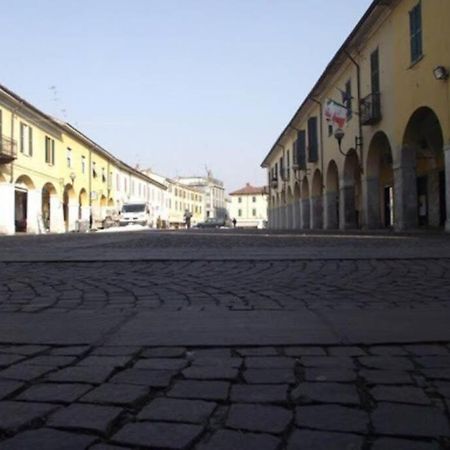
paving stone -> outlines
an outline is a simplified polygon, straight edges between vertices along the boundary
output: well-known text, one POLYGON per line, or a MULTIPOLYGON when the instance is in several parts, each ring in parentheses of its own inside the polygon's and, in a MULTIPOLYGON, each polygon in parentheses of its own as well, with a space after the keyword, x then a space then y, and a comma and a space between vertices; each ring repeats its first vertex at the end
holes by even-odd
POLYGON ((171 422, 195 423, 200 424, 206 422, 218 404, 212 402, 197 400, 185 400, 159 397, 154 400, 142 410, 138 416, 138 420, 145 420, 171 422))
POLYGON ((355 386, 346 384, 321 382, 319 383, 305 382, 301 384, 291 392, 291 397, 294 401, 307 402, 335 403, 359 405, 359 397, 355 386))
POLYGON ((414 344, 416 345, 405 345, 404 348, 408 351, 414 354, 419 356, 430 355, 449 355, 448 350, 444 346, 436 345, 420 345, 414 344))
POLYGON ((306 367, 321 368, 330 368, 334 369, 339 368, 346 368, 350 369, 354 368, 354 362, 350 357, 346 356, 329 356, 325 357, 317 356, 306 356, 301 358, 301 364, 306 367))
POLYGON ((105 404, 110 404, 128 406, 132 406, 143 400, 149 394, 149 388, 142 386, 129 384, 109 383, 105 383, 87 393, 78 401, 83 402, 105 404))
POLYGON ((450 355, 445 356, 441 355, 434 356, 430 356, 414 357, 415 361, 421 366, 425 368, 450 368, 450 355))
POLYGON ((23 385, 23 383, 17 381, 11 380, 0 380, 0 400, 1 400, 10 395, 21 388, 23 385))
POLYGON ((33 365, 46 366, 61 367, 69 365, 75 362, 77 358, 70 356, 59 356, 45 355, 41 355, 25 360, 22 364, 33 365))
POLYGON ((372 447, 372 450, 439 450, 440 446, 436 442, 432 443, 393 438, 381 438, 376 440, 372 447))
POLYGON ((401 346, 371 346, 369 350, 371 354, 378 356, 404 356, 408 355, 408 352, 401 346))
POLYGON ((0 354, 0 366, 5 367, 6 367, 19 361, 24 359, 24 355, 4 354, 0 354))
POLYGON ((285 355, 294 357, 307 356, 326 356, 326 353, 324 349, 320 347, 288 347, 284 349, 284 351, 285 355))
POLYGON ((421 389, 413 386, 376 386, 370 390, 371 394, 376 401, 398 402, 402 403, 427 405, 432 404, 430 400, 421 389))
POLYGON ((400 405, 389 403, 380 403, 372 414, 372 422, 376 433, 380 434, 408 436, 419 436, 428 437, 447 436, 450 431, 445 416, 436 408, 424 406, 404 405, 400 405))
POLYGON ((358 358, 359 362, 364 366, 372 369, 389 370, 414 370, 414 366, 412 362, 408 359, 404 357, 382 356, 366 356, 358 358))
POLYGON ((295 359, 287 357, 280 356, 278 357, 249 357, 245 358, 245 366, 250 369, 265 369, 288 368, 293 369, 295 365, 295 359))
POLYGON ((142 352, 141 357, 148 358, 176 358, 183 357, 187 350, 183 347, 158 347, 154 348, 147 349, 142 352))
POLYGON ((202 381, 180 380, 182 381, 177 381, 167 395, 171 397, 213 400, 225 400, 228 396, 228 394, 230 383, 222 381, 202 381))
POLYGON ((122 356, 133 355, 137 353, 140 349, 140 347, 132 346, 127 346, 103 346, 97 347, 92 351, 91 356, 122 356))
MULTIPOLYGON (((21 402, 13 401, 2 401, 0 404, 0 430, 7 431, 15 431, 31 423, 43 418, 58 407, 57 406, 48 404, 40 403, 21 402)), ((3 450, 3 441, 0 446, 3 450)))
POLYGON ((287 450, 359 450, 362 448, 363 438, 354 434, 350 434, 331 432, 318 431, 300 430, 295 430, 292 434, 288 441, 287 450))
POLYGON ((206 357, 198 358, 192 361, 192 367, 220 367, 235 368, 239 368, 242 366, 243 360, 242 358, 233 357, 227 358, 206 357))
POLYGON ((346 346, 344 347, 329 347, 328 350, 330 355, 333 356, 348 356, 352 357, 357 356, 364 356, 367 354, 366 353, 362 348, 353 346, 346 346))
POLYGON ((112 383, 129 384, 140 385, 157 388, 163 388, 169 386, 173 377, 175 376, 175 372, 171 371, 155 370, 139 369, 131 368, 120 372, 113 377, 110 381, 112 383))
POLYGON ((94 446, 89 448, 89 450, 124 450, 124 447, 120 446, 111 445, 107 444, 101 444, 103 443, 95 445, 94 446))
POLYGON ((34 401, 39 402, 56 402, 69 403, 73 402, 90 390, 92 386, 84 384, 68 384, 46 383, 33 385, 17 397, 18 400, 34 401))
POLYGON ((214 359, 227 359, 231 358, 231 350, 228 348, 208 348, 206 349, 195 349, 190 352, 192 355, 193 359, 213 358, 214 359))
POLYGON ((58 450, 77 450, 84 449, 91 445, 97 438, 80 434, 70 433, 52 429, 43 428, 36 430, 26 431, 17 435, 10 439, 1 442, 1 446, 2 450, 23 450, 27 449, 58 450))
POLYGON ((30 381, 34 379, 38 378, 54 370, 54 367, 44 366, 35 366, 25 365, 22 363, 20 363, 0 371, 0 379, 8 379, 26 381, 30 381))
POLYGON ((126 356, 97 356, 88 356, 82 360, 78 362, 78 366, 84 366, 95 367, 99 366, 106 367, 116 367, 121 368, 126 366, 128 362, 132 359, 132 355, 126 356))
POLYGON ((183 369, 187 364, 187 360, 181 359, 174 359, 166 358, 168 359, 154 358, 148 359, 140 359, 134 364, 134 368, 139 369, 165 370, 173 370, 175 371, 183 369))
POLYGON ((65 408, 60 409, 51 415, 47 422, 47 426, 58 428, 77 429, 87 430, 103 434, 107 434, 110 430, 114 422, 122 411, 120 408, 109 406, 104 406, 84 404, 73 404, 65 408))
POLYGON ((46 377, 49 381, 62 382, 73 382, 84 383, 99 384, 105 382, 114 371, 115 369, 110 366, 94 366, 90 367, 76 366, 71 366, 50 374, 46 377))
POLYGON ((89 350, 89 346, 69 346, 67 347, 60 347, 51 349, 50 354, 56 356, 78 356, 82 355, 89 350))
POLYGON ((49 346, 37 345, 15 345, 6 347, 0 349, 0 353, 10 353, 20 355, 32 356, 43 352, 49 349, 49 346))
POLYGON ((364 410, 337 405, 315 405, 313 406, 301 406, 296 408, 296 426, 303 428, 308 428, 332 431, 363 433, 367 433, 369 418, 368 414, 364 410))
POLYGON ((444 397, 449 398, 450 398, 450 382, 435 381, 434 384, 438 393, 444 397))
POLYGON ((287 403, 288 385, 254 385, 236 384, 232 386, 230 398, 232 402, 249 403, 287 403))
POLYGON ((224 367, 197 367, 193 366, 195 367, 190 367, 182 371, 183 376, 188 379, 221 380, 235 380, 238 376, 240 370, 232 368, 224 367))
POLYGON ((237 349, 237 353, 241 356, 243 357, 250 356, 277 356, 278 354, 277 350, 273 347, 255 347, 253 348, 243 348, 237 349))
POLYGON ((211 438, 206 443, 201 443, 197 446, 198 450, 275 450, 279 448, 280 440, 277 438, 268 434, 243 433, 238 431, 224 430, 219 430, 213 434, 211 438))
POLYGON ((352 382, 357 379, 357 375, 355 371, 351 369, 339 369, 317 368, 313 368, 309 369, 304 369, 304 379, 307 381, 317 381, 321 382, 325 381, 344 382, 352 382))
POLYGON ((296 381, 293 369, 248 369, 243 372, 244 379, 247 383, 254 384, 294 384, 296 381))
POLYGON ((371 370, 365 369, 360 371, 360 376, 366 380, 368 384, 412 384, 412 379, 409 373, 404 371, 384 370, 371 370))
POLYGON ((232 404, 230 408, 228 417, 226 423, 226 427, 242 430, 273 433, 280 434, 287 428, 292 418, 292 412, 280 406, 244 404, 232 404))
POLYGON ((131 423, 127 425, 112 437, 113 442, 122 443, 120 444, 170 449, 185 449, 198 437, 203 430, 203 426, 188 424, 162 423, 156 422, 148 423, 143 422, 139 423, 131 423))

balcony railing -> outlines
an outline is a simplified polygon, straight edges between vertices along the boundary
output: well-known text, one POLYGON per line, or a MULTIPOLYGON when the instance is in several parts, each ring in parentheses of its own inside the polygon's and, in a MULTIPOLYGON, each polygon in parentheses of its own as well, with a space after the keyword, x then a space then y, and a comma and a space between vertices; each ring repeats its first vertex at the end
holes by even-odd
POLYGON ((0 164, 6 164, 10 163, 17 158, 17 145, 16 141, 12 139, 2 135, 0 138, 0 164))
POLYGON ((273 176, 270 182, 270 185, 272 189, 277 189, 278 185, 278 178, 274 177, 273 176))
POLYGON ((364 125, 372 125, 380 121, 382 117, 381 114, 381 110, 380 93, 372 93, 367 96, 361 100, 361 123, 364 125))
POLYGON ((290 175, 290 170, 287 168, 281 168, 280 171, 280 175, 282 180, 285 181, 289 181, 290 175))

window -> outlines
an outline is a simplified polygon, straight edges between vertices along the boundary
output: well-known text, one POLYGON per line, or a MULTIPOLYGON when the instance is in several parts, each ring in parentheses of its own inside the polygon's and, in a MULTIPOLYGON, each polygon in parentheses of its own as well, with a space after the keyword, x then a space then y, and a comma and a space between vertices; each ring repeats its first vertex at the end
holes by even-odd
POLYGON ((352 117, 352 97, 351 84, 351 80, 348 80, 345 85, 345 89, 342 93, 342 102, 344 105, 346 109, 347 113, 347 120, 350 120, 352 117))
POLYGON ((82 156, 81 159, 81 170, 82 174, 85 174, 86 170, 86 160, 85 156, 82 156))
POLYGON ((116 187, 117 191, 120 191, 120 179, 119 174, 116 174, 116 187))
POLYGON ((97 177, 96 162, 92 162, 92 177, 95 178, 97 177))
POLYGON ((238 197, 238 203, 242 203, 242 197, 238 197))
POLYGON ((376 50, 371 53, 370 60, 371 82, 371 92, 374 93, 379 93, 380 91, 379 67, 379 53, 377 48, 376 50))
POLYGON ((307 122, 308 136, 308 162, 318 162, 318 136, 317 121, 317 117, 310 117, 307 122))
POLYGON ((252 216, 255 217, 256 217, 256 209, 252 209, 252 216))
POLYGON ((256 198, 254 195, 252 198, 252 202, 255 203, 256 203, 256 198))
POLYGON ((45 162, 50 165, 54 165, 55 163, 55 140, 47 136, 45 138, 45 162))
POLYGON ((70 168, 72 167, 72 152, 71 148, 68 147, 66 151, 66 153, 67 167, 70 168))
POLYGON ((106 182, 106 173, 105 168, 102 168, 102 182, 106 182))
POLYGON ((242 217, 242 211, 240 208, 238 211, 238 217, 242 217))
POLYGON ((306 133, 304 130, 300 130, 297 134, 297 163, 300 169, 305 170, 306 168, 306 133))
POLYGON ((22 122, 20 124, 20 152, 28 156, 32 156, 33 152, 32 128, 22 122))
POLYGON ((421 8, 421 1, 409 12, 410 32, 410 42, 411 62, 413 63, 417 61, 422 55, 422 31, 421 8))

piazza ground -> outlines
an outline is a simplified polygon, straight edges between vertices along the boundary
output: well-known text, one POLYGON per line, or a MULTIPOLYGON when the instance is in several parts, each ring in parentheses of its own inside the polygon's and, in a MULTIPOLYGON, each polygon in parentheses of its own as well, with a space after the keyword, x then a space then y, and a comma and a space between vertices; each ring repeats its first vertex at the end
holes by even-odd
POLYGON ((125 448, 224 450, 301 450, 306 449, 421 450, 449 448, 450 368, 450 237, 443 234, 288 233, 231 230, 189 231, 102 233, 0 237, 0 449, 90 449, 101 450, 125 448))

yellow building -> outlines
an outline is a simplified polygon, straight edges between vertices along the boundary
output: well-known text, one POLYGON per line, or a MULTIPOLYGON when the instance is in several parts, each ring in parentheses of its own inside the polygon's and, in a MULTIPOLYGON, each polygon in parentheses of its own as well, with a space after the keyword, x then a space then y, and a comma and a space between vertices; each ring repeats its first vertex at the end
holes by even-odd
POLYGON ((24 231, 34 233, 72 231, 76 229, 101 226, 108 210, 120 206, 116 201, 118 190, 113 174, 119 171, 144 184, 152 184, 148 177, 126 165, 72 126, 47 115, 5 87, 0 85, 0 233, 11 234, 17 231, 24 231))
POLYGON ((450 16, 450 3, 446 0, 375 0, 338 51, 264 159, 262 167, 267 168, 270 187, 269 206, 269 226, 273 228, 334 229, 394 227, 398 229, 410 229, 418 226, 450 228, 447 212, 450 208, 450 87, 448 79, 450 64, 450 35, 445 28, 450 16))
POLYGON ((184 226, 186 212, 189 212, 191 216, 191 225, 193 226, 205 219, 205 215, 203 207, 203 194, 197 189, 183 184, 175 180, 167 179, 168 187, 168 198, 169 222, 170 226, 177 228, 184 226))

